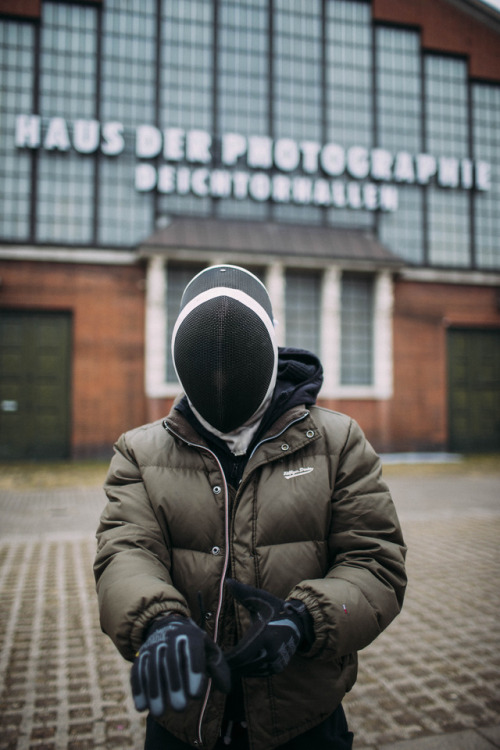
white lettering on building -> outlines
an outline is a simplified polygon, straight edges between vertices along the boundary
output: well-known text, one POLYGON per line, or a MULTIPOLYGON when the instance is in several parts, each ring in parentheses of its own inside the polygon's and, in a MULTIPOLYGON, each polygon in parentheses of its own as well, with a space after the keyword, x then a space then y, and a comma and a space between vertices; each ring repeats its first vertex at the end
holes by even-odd
POLYGON ((491 164, 483 161, 479 161, 476 166, 476 186, 479 190, 486 191, 491 189, 491 164))
POLYGON ((37 115, 19 115, 16 119, 15 144, 17 148, 24 148, 24 147, 36 149, 40 146, 41 132, 41 118, 37 115))
POLYGON ((397 153, 394 165, 394 177, 395 181, 410 184, 415 184, 415 175, 414 164, 412 156, 410 153, 402 151, 397 153))
POLYGON ((383 149, 377 148, 372 150, 371 161, 371 177, 376 180, 387 181, 391 180, 392 172, 393 157, 391 153, 383 149))
POLYGON ((348 149, 347 156, 347 170, 350 175, 357 179, 363 180, 368 176, 370 169, 369 151, 363 147, 352 147, 348 149))
POLYGON ((270 169, 272 166, 272 139, 266 136, 253 136, 248 139, 248 155, 247 162, 249 167, 255 169, 270 169))
POLYGON ((113 121, 102 124, 102 139, 101 152, 108 156, 115 156, 119 154, 124 150, 125 144, 123 134, 124 128, 122 123, 113 121))
POLYGON ((83 154, 94 153, 99 148, 100 129, 98 120, 85 120, 81 119, 74 122, 73 141, 73 145, 76 151, 83 154))
POLYGON ((68 151, 71 146, 68 129, 65 120, 59 117, 51 118, 44 141, 44 150, 53 150, 68 151))
POLYGON ((126 140, 124 124, 116 121, 100 123, 94 119, 67 120, 61 117, 43 118, 39 115, 19 114, 15 121, 15 147, 66 152, 72 148, 82 156, 100 151, 109 158, 119 156, 131 142, 137 162, 135 169, 135 190, 145 193, 156 190, 160 193, 224 199, 265 201, 325 207, 389 211, 398 209, 398 185, 426 186, 435 184, 444 189, 489 191, 492 183, 491 164, 484 161, 403 151, 392 153, 386 149, 352 146, 346 149, 341 144, 284 138, 274 140, 268 136, 227 133, 216 139, 206 131, 198 129, 187 130, 177 127, 161 129, 148 123, 135 127, 134 137, 126 140))
POLYGON ((162 147, 162 135, 160 130, 154 126, 146 125, 141 125, 136 128, 136 139, 135 152, 137 157, 142 158, 154 158, 160 154, 162 147))
POLYGON ((27 115, 23 114, 16 117, 15 144, 17 148, 24 148, 37 149, 42 146, 46 150, 55 150, 68 151, 72 146, 79 153, 92 153, 100 149, 105 155, 116 156, 124 150, 125 144, 123 135, 124 127, 121 122, 108 122, 101 125, 98 121, 81 119, 73 121, 71 130, 65 118, 55 117, 49 119, 44 128, 44 136, 42 144, 42 118, 38 115, 27 115))
POLYGON ((247 142, 245 137, 239 134, 229 133, 222 136, 222 149, 221 153, 222 163, 228 166, 234 165, 247 151, 247 142))
POLYGON ((163 155, 166 160, 173 161, 181 161, 184 155, 185 141, 185 131, 180 128, 169 128, 165 130, 164 137, 164 144, 163 155))
POLYGON ((398 207, 398 194, 396 186, 386 184, 380 185, 370 182, 365 182, 334 180, 277 174, 271 176, 265 172, 259 171, 253 173, 220 169, 178 167, 171 165, 162 165, 157 169, 151 164, 143 162, 136 165, 135 180, 135 188, 141 192, 150 192, 156 189, 163 194, 192 194, 198 197, 231 198, 238 200, 252 199, 259 202, 271 200, 279 203, 299 205, 312 205, 326 207, 390 211, 396 211, 398 207))
POLYGON ((439 158, 438 175, 438 184, 443 187, 457 188, 459 185, 459 164, 458 159, 454 158, 439 158))
POLYGON ((425 185, 429 184, 431 178, 436 174, 437 168, 436 158, 428 154, 418 154, 416 158, 417 176, 417 182, 421 185, 425 185))
POLYGON ((274 149, 274 164, 279 169, 286 172, 295 170, 299 167, 300 159, 300 151, 297 143, 291 139, 285 138, 281 138, 276 141, 274 149))

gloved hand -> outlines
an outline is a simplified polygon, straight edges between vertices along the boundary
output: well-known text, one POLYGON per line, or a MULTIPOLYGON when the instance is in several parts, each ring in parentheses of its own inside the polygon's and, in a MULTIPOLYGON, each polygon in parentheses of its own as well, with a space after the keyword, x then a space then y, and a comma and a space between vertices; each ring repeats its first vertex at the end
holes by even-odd
POLYGON ((189 698, 199 698, 203 694, 208 678, 212 678, 215 687, 226 693, 230 691, 230 670, 218 645, 189 618, 176 615, 168 615, 157 619, 150 628, 146 640, 140 649, 131 671, 131 685, 135 707, 139 712, 148 708, 153 716, 158 718, 170 707, 176 711, 184 711, 189 698))
POLYGON ((312 619, 305 606, 297 600, 284 601, 265 591, 236 581, 232 579, 227 579, 228 589, 235 599, 248 609, 250 613, 251 625, 236 646, 225 654, 227 664, 240 676, 264 676, 281 672, 286 668, 301 642, 311 644, 314 639, 312 619))

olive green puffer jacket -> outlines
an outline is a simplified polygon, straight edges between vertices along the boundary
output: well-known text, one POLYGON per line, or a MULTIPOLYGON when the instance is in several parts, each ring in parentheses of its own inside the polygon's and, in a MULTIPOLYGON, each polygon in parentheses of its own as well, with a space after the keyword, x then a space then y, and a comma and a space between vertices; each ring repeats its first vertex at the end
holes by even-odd
MULTIPOLYGON (((308 653, 297 653, 283 673, 267 678, 244 679, 245 707, 251 750, 271 750, 329 717, 356 680, 357 651, 368 645, 400 612, 406 581, 404 566, 405 547, 391 496, 381 477, 380 462, 356 422, 343 415, 314 406, 294 408, 283 415, 253 451, 236 493, 229 488, 218 460, 180 413, 174 409, 167 419, 128 432, 117 441, 105 488, 109 500, 100 521, 95 569, 102 627, 125 658, 131 661, 143 641, 144 628, 157 613, 175 610, 200 622, 197 593, 202 592, 207 630, 225 650, 234 643, 234 614, 239 638, 249 625, 246 609, 227 605, 224 582, 227 575, 281 597, 303 600, 314 620, 315 640, 308 653)), ((209 686, 204 700, 193 701, 184 713, 167 712, 160 722, 183 741, 210 750, 218 738, 226 697, 209 686)))

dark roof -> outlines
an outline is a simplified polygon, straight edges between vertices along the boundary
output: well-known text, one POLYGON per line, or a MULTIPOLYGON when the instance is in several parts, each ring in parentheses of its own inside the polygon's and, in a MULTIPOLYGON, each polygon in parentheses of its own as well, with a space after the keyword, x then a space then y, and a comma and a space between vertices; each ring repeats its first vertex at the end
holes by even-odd
POLYGON ((276 256, 311 257, 322 259, 340 259, 369 262, 389 266, 404 265, 403 261, 384 246, 367 231, 360 230, 280 223, 231 220, 210 218, 175 217, 167 227, 160 229, 139 245, 140 253, 145 255, 173 250, 194 250, 212 252, 249 252, 276 256))

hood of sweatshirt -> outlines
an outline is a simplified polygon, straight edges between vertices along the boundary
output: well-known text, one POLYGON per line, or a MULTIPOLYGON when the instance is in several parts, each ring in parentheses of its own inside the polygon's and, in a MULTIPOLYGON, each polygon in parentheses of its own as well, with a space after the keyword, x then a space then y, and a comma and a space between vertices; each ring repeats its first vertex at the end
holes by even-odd
POLYGON ((279 352, 277 380, 273 395, 265 412, 256 424, 244 425, 236 431, 237 435, 225 435, 208 429, 200 423, 191 409, 186 397, 183 397, 176 407, 196 430, 203 437, 211 444, 238 456, 244 456, 258 441, 264 432, 286 411, 300 404, 307 406, 315 403, 323 381, 323 369, 319 358, 311 352, 300 349, 279 347, 279 352))

